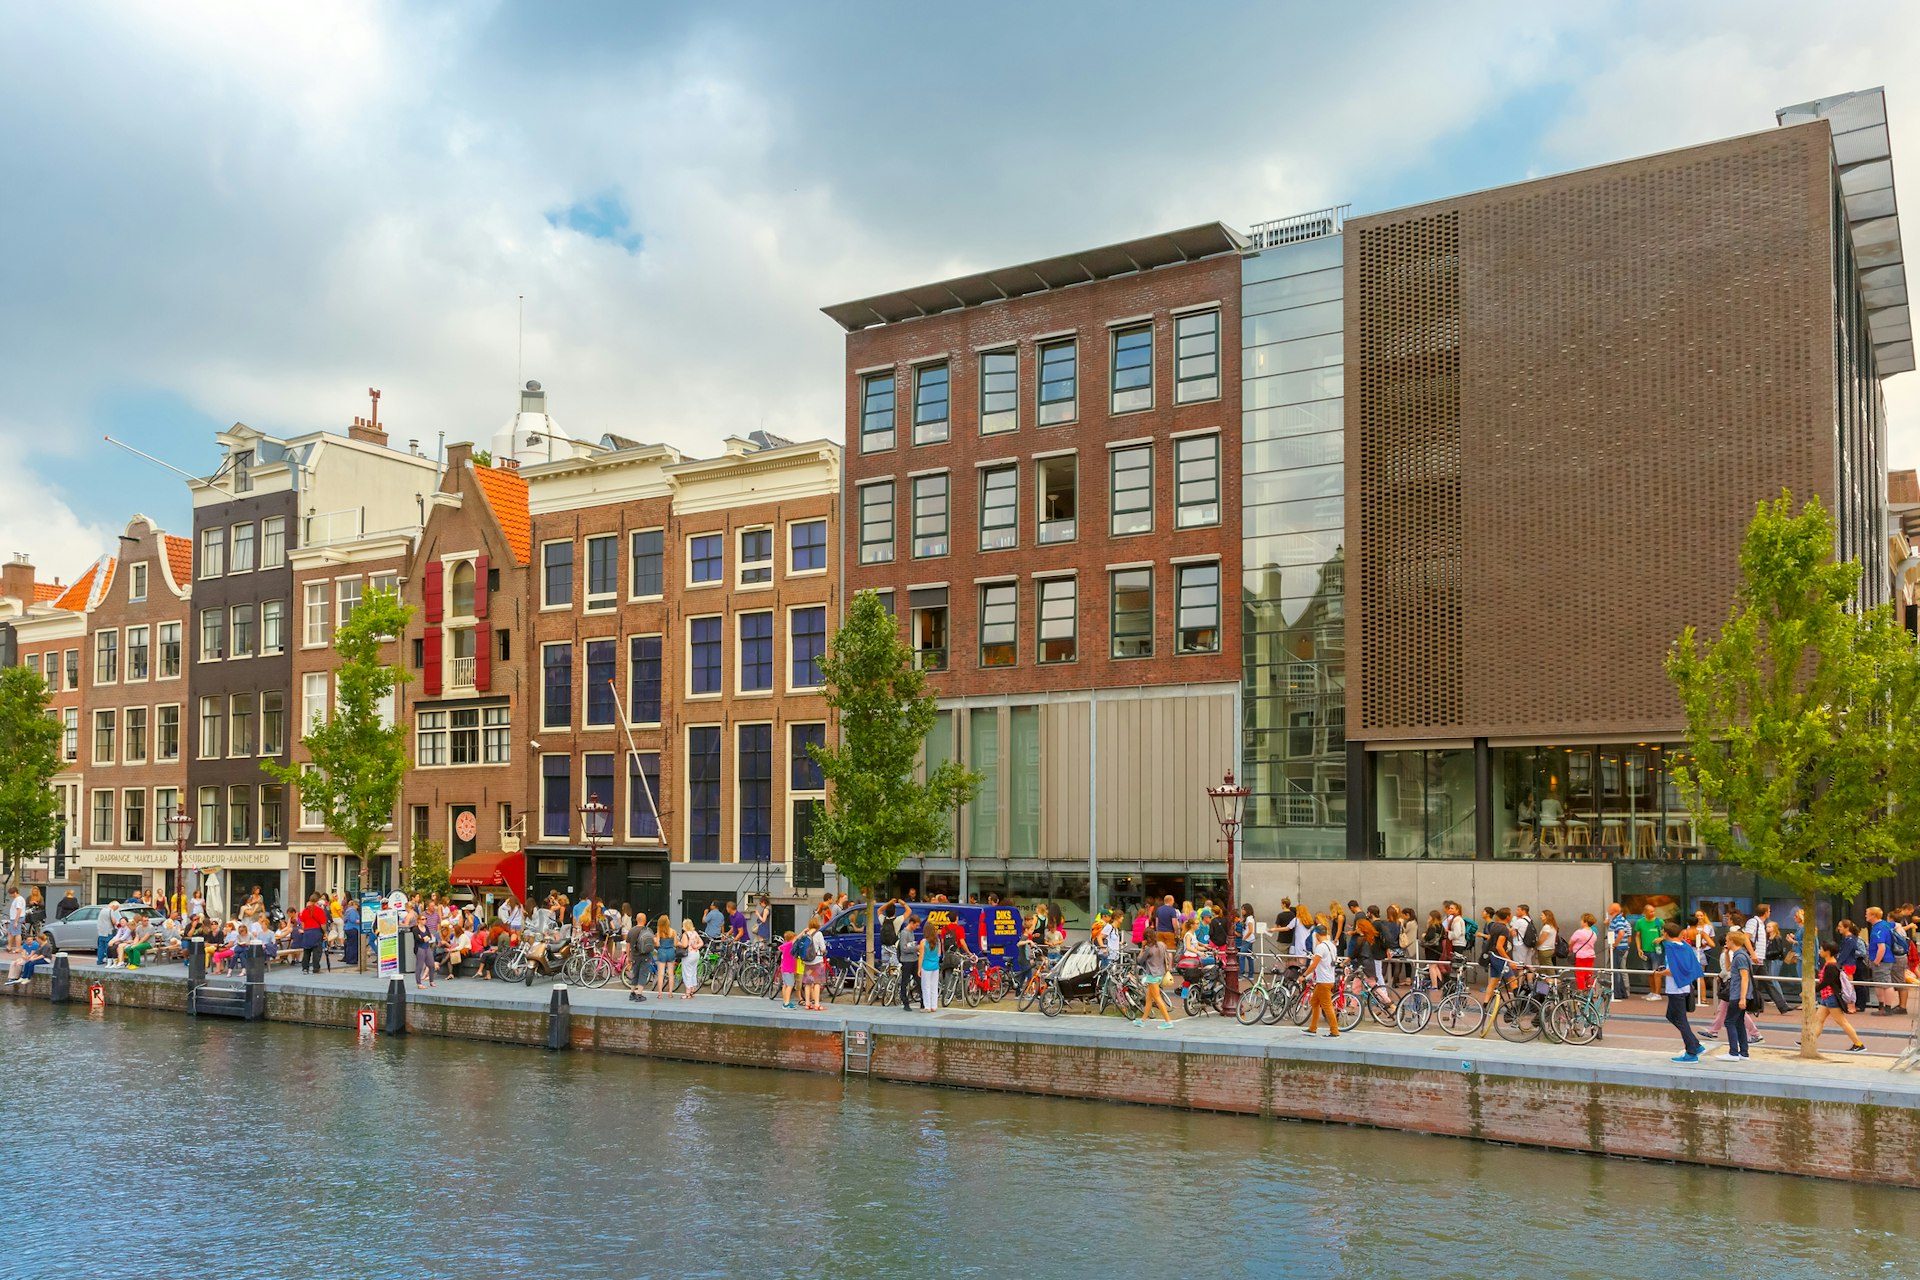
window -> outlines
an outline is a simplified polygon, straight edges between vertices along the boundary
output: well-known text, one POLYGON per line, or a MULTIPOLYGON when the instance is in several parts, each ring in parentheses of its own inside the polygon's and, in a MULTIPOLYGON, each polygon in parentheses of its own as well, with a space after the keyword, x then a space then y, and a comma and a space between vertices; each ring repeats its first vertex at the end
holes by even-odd
POLYGON ((948 606, 944 603, 945 593, 943 588, 940 593, 943 603, 915 606, 911 612, 911 639, 916 667, 922 670, 943 672, 948 666, 948 631, 949 615, 948 606))
POLYGON ((116 733, 118 713, 114 710, 95 710, 93 717, 93 763, 97 765, 110 765, 117 761, 116 733))
POLYGON ((177 761, 180 757, 181 708, 177 705, 168 705, 155 708, 155 762, 166 762, 177 761))
POLYGON ((864 375, 862 382, 861 447, 862 453, 892 449, 895 442, 895 387, 893 371, 864 375))
POLYGON ((276 516, 263 519, 261 526, 261 541, 260 564, 262 569, 280 568, 285 562, 286 555, 285 534, 285 518, 276 516))
POLYGON ((738 572, 740 585, 754 585, 771 584, 773 580, 773 529, 765 528, 742 531, 739 536, 740 543, 738 572))
POLYGON ((737 730, 738 857, 740 861, 766 862, 771 860, 771 825, 773 778, 772 726, 768 724, 743 724, 737 730))
POLYGON ((826 652, 826 611, 823 606, 795 608, 790 613, 791 686, 795 688, 817 688, 823 681, 818 661, 826 652))
POLYGON ((1150 323, 1113 330, 1112 344, 1111 412, 1117 414, 1152 407, 1152 329, 1150 323))
POLYGON ((146 792, 139 789, 130 789, 122 792, 122 842, 127 845, 144 844, 147 839, 146 816, 146 792))
POLYGON ((220 814, 219 787, 203 786, 198 790, 198 804, 199 816, 195 830, 196 844, 220 844, 220 814))
POLYGON ((1039 379, 1038 424, 1043 426, 1072 421, 1077 415, 1077 343, 1073 339, 1043 344, 1039 350, 1039 379))
POLYGON ((155 788, 153 795, 153 827, 155 838, 164 841, 170 841, 175 838, 176 821, 180 811, 180 793, 178 787, 155 788))
POLYGON ((614 786, 614 755, 610 753, 589 753, 584 756, 584 779, 583 804, 591 800, 597 800, 607 808, 608 816, 607 833, 611 834, 613 829, 611 823, 616 801, 614 786))
POLYGON ((130 681, 143 681, 148 678, 150 667, 150 626, 128 626, 126 634, 126 679, 130 681))
POLYGON ((418 713, 416 735, 416 763, 422 767, 435 767, 447 765, 448 760, 448 734, 449 712, 444 710, 423 710, 418 713))
POLYGON ((542 758, 542 832, 547 837, 567 838, 570 834, 572 817, 570 778, 570 757, 549 755, 542 758))
POLYGON ((367 595, 397 596, 399 587, 399 574, 392 572, 381 572, 368 575, 367 595))
POLYGON ((222 738, 224 708, 223 699, 215 695, 202 695, 199 700, 199 720, 197 754, 198 759, 211 759, 219 757, 223 753, 222 738))
POLYGON ((658 841, 660 837, 659 816, 660 757, 657 752, 628 753, 628 793, 629 839, 658 841))
POLYGON ((254 727, 255 702, 252 693, 232 695, 228 737, 228 754, 235 757, 250 756, 255 750, 254 727))
POLYGON ((237 784, 228 787, 227 806, 227 842, 234 844, 245 844, 252 842, 252 822, 253 798, 251 785, 237 784))
POLYGON ((254 568, 255 530, 251 522, 234 526, 231 532, 230 572, 249 572, 254 568))
POLYGON ((1111 485, 1111 535, 1118 536, 1150 532, 1153 526, 1152 501, 1152 450, 1149 445, 1110 450, 1111 485))
POLYGON ((231 656, 238 658, 253 656, 255 642, 255 606, 251 604, 233 605, 231 620, 231 656))
POLYGON ((268 757, 274 757, 284 754, 287 749, 285 721, 285 694, 280 691, 268 691, 260 693, 260 755, 268 757))
POLYGON ((303 642, 306 647, 318 647, 328 644, 331 621, 329 601, 329 584, 325 582, 307 583, 304 588, 304 637, 303 642))
POLYGON ((130 566, 129 591, 129 601, 134 602, 142 602, 147 599, 149 578, 149 563, 141 562, 130 566))
POLYGON ((1070 542, 1076 538, 1077 488, 1077 455, 1066 455, 1040 459, 1036 464, 1036 498, 1038 510, 1038 542, 1043 545, 1070 542))
POLYGON ((633 723, 640 725, 652 725, 661 723, 662 681, 662 637, 655 635, 631 637, 629 641, 629 716, 633 723))
POLYGON ((860 562, 866 564, 889 562, 894 559, 894 486, 892 480, 863 486, 858 490, 861 523, 860 562))
POLYGON ((470 618, 475 616, 477 577, 476 565, 471 561, 462 560, 451 563, 447 579, 447 615, 456 618, 470 618))
POLYGON ((695 694, 716 694, 722 691, 722 619, 716 616, 690 619, 690 693, 695 694))
POLYGON ((260 604, 261 627, 260 652, 264 655, 280 654, 285 650, 285 601, 271 599, 260 604))
POLYGON ((65 760, 71 762, 78 759, 79 712, 77 708, 65 708, 63 716, 63 755, 65 760))
POLYGON ((770 611, 738 614, 739 648, 738 676, 742 692, 771 690, 773 686, 773 615, 770 611))
POLYGON ((41 675, 41 657, 38 653, 26 655, 22 664, 38 679, 41 675))
POLYGON ((663 594, 664 535, 661 529, 638 531, 631 535, 630 590, 634 598, 655 597, 663 594))
POLYGON ((225 657, 225 635, 226 613, 224 609, 214 608, 200 611, 200 649, 199 658, 202 662, 221 659, 225 657))
POLYGON ((980 666, 985 667, 1013 666, 1017 660, 1017 583, 1007 582, 984 585, 980 590, 980 666))
POLYGON ((1176 654, 1217 652, 1220 648, 1220 571, 1218 562, 1177 566, 1176 571, 1176 654))
POLYGON ((618 535, 599 535, 586 538, 588 578, 586 608, 592 610, 613 608, 617 604, 618 581, 618 535))
POLYGON ((571 605, 573 596, 573 578, 574 548, 571 540, 545 543, 542 548, 543 582, 543 607, 565 607, 571 605))
POLYGON ((1220 520, 1219 436, 1211 434, 1178 439, 1174 442, 1176 475, 1176 528, 1218 524, 1220 520))
POLYGON ((980 550, 991 550, 1017 546, 1017 508, 1018 474, 1016 465, 983 469, 981 476, 980 550))
POLYGON ((329 717, 328 686, 328 675, 324 672, 310 672, 303 675, 301 725, 303 734, 315 727, 326 723, 329 717))
POLYGON ((110 790, 96 790, 92 795, 93 800, 91 830, 92 843, 97 846, 106 846, 114 843, 114 833, 115 813, 114 809, 115 793, 110 790))
POLYGON ((343 624, 349 619, 358 608, 362 598, 363 580, 357 577, 337 579, 337 599, 338 621, 343 624))
POLYGON ((588 640, 585 645, 586 675, 587 687, 585 691, 585 725, 590 726, 609 726, 615 724, 617 707, 616 675, 617 643, 614 639, 588 640))
POLYGON ((913 444, 919 445, 943 442, 949 438, 949 366, 944 362, 920 366, 915 371, 915 396, 913 426, 913 444))
POLYGON ((948 496, 949 478, 946 473, 913 478, 913 557, 918 558, 945 556, 949 549, 949 511, 948 496))
POLYGON ((1072 577, 1042 579, 1039 585, 1040 612, 1039 617, 1039 661, 1044 664, 1073 662, 1077 656, 1077 580, 1072 577))
POLYGON ((1182 403, 1219 398, 1220 393, 1219 362, 1219 311, 1208 311, 1180 315, 1175 319, 1176 371, 1175 402, 1182 403))
POLYGON ((216 528, 202 531, 200 546, 200 578, 205 579, 221 576, 224 572, 225 552, 225 530, 216 528))
POLYGON ((1153 651, 1153 570, 1149 568, 1114 570, 1110 575, 1110 654, 1115 659, 1150 657, 1153 651))
MULTIPOLYGON (((312 807, 309 796, 303 787, 300 797, 301 812, 300 823, 301 830, 324 830, 327 826, 327 815, 323 809, 312 807)), ((414 810, 416 814, 423 815, 426 811, 424 806, 416 806, 414 810)), ((420 838, 426 838, 422 832, 420 838)))
POLYGON ((67 691, 77 691, 80 687, 80 649, 75 648, 65 650, 65 687, 67 691))
POLYGON ((721 776, 721 729, 716 726, 700 726, 688 730, 688 805, 689 811, 687 852, 689 860, 718 862, 720 852, 721 776))
POLYGON ((810 746, 825 747, 825 725, 818 723, 799 723, 790 726, 790 773, 789 790, 797 792, 820 792, 825 790, 824 774, 821 767, 808 750, 810 746))
POLYGON ((544 706, 542 721, 543 727, 552 728, 568 727, 571 723, 571 698, 572 648, 569 642, 542 645, 543 697, 544 706))
POLYGON ((981 435, 996 434, 1018 430, 1018 359, 1016 351, 986 352, 981 356, 980 371, 981 386, 980 431, 981 435))
POLYGON ((790 543, 790 574, 826 569, 827 564, 826 524, 824 520, 789 523, 790 543))
MULTIPOLYGON (((482 735, 482 763, 491 765, 511 763, 511 739, 510 708, 504 705, 481 707, 482 735)), ((503 824, 502 831, 508 830, 507 824, 503 824)))
POLYGON ((113 629, 95 633, 95 661, 94 684, 98 685, 115 683, 118 679, 118 647, 119 633, 113 629))
POLYGON ((474 688, 477 675, 476 651, 477 647, 477 632, 471 625, 455 628, 449 627, 445 633, 450 658, 448 680, 449 685, 461 688, 474 688))
POLYGON ((124 710, 124 762, 130 764, 145 763, 148 757, 148 709, 144 707, 129 707, 124 710))
POLYGON ((260 788, 260 836, 262 843, 277 843, 283 838, 285 801, 283 785, 278 784, 266 784, 260 788))
POLYGON ((176 622, 159 624, 159 678, 177 678, 181 671, 182 624, 176 622))

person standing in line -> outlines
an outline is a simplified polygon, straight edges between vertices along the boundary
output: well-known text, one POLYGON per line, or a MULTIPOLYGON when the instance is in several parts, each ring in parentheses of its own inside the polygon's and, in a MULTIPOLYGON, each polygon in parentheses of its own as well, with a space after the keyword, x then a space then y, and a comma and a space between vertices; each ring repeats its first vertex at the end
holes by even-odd
POLYGON ((923 1012, 935 1012, 939 1007, 941 972, 940 932, 936 930, 924 930, 919 945, 918 968, 923 1012))
POLYGON ((700 983, 699 967, 700 955, 704 942, 701 933, 695 929, 693 921, 691 916, 684 921, 680 942, 681 968, 683 987, 682 1000, 689 1000, 696 994, 700 983))
POLYGON ((1869 994, 1862 996, 1859 1007, 1866 1010, 1870 1005, 1875 1016, 1887 1016, 1897 1012, 1893 1007, 1894 959, 1893 926, 1879 907, 1868 907, 1866 911, 1867 931, 1866 944, 1869 980, 1873 985, 1869 994))
POLYGON ((1311 955, 1314 943, 1314 931, 1316 919, 1312 911, 1303 905, 1294 914, 1293 928, 1292 951, 1294 955, 1303 959, 1311 955))
POLYGON ((1650 901, 1645 905, 1642 915, 1632 920, 1634 958, 1640 962, 1636 967, 1648 970, 1646 1000, 1656 1003, 1664 998, 1658 991, 1660 974, 1657 958, 1661 952, 1663 928, 1653 905, 1650 901))
MULTIPOLYGON (((1242 903, 1235 929, 1235 941, 1239 970, 1242 975, 1250 975, 1254 969, 1253 956, 1258 929, 1251 903, 1242 903)), ((1251 979, 1243 977, 1243 982, 1251 979)))
POLYGON ((778 951, 779 968, 781 977, 781 1001, 783 1008, 790 1010, 797 1008, 794 997, 798 982, 798 965, 795 953, 798 935, 792 930, 784 932, 778 951))
POLYGON ((1324 1013, 1328 1027, 1327 1038, 1337 1038, 1341 1033, 1332 1003, 1332 992, 1334 980, 1334 963, 1337 951, 1329 936, 1328 927, 1323 924, 1316 927, 1311 958, 1311 988, 1309 1021, 1304 1029, 1306 1034, 1313 1036, 1318 1034, 1319 1020, 1324 1013))
POLYGON ((1698 1063, 1702 1047, 1687 1019, 1688 999, 1701 975, 1700 961, 1693 945, 1682 937, 1682 930, 1678 922, 1670 922, 1663 927, 1662 958, 1663 984, 1667 1007, 1666 1018, 1682 1036, 1684 1054, 1674 1057, 1673 1062, 1698 1063))
POLYGON ((1844 994, 1847 979, 1842 966, 1838 962, 1838 950, 1833 942, 1821 942, 1819 949, 1822 966, 1816 984, 1816 1000, 1820 1008, 1820 1015, 1814 1031, 1816 1044, 1830 1017, 1837 1021, 1850 1039, 1850 1052, 1864 1052, 1864 1044, 1848 1019, 1844 994))
POLYGON ((1152 1017, 1156 1006, 1160 1011, 1160 1028, 1172 1029, 1172 1012, 1166 998, 1165 985, 1173 979, 1170 950, 1160 934, 1156 932, 1151 935, 1142 955, 1142 974, 1145 985, 1145 994, 1141 1017, 1134 1020, 1136 1026, 1145 1027, 1146 1019, 1152 1017))
POLYGON ((1446 934, 1445 944, 1442 950, 1442 960, 1449 966, 1465 965, 1470 959, 1466 921, 1461 904, 1455 900, 1445 900, 1443 918, 1446 934))
POLYGON ((1849 1013, 1865 1009, 1865 1003, 1861 998, 1858 986, 1868 968, 1865 946, 1854 923, 1850 918, 1842 918, 1835 926, 1837 963, 1854 988, 1849 1013))
POLYGON ((641 1003, 647 1001, 644 992, 653 962, 653 956, 656 946, 656 937, 644 912, 636 912, 626 938, 626 980, 630 989, 629 998, 632 1002, 641 1003))
POLYGON ((1594 987, 1598 939, 1595 929, 1596 919, 1592 913, 1582 913, 1580 926, 1568 939, 1569 954, 1573 962, 1576 974, 1576 989, 1582 993, 1594 987))
POLYGON ((1512 933, 1510 908, 1502 907, 1493 913, 1480 932, 1484 959, 1488 972, 1488 983, 1481 999, 1483 1004, 1492 1001, 1494 993, 1504 981, 1514 954, 1511 945, 1512 933))
POLYGON ((797 948, 803 968, 803 984, 804 1008, 816 1011, 824 1011, 823 992, 826 977, 825 942, 817 922, 810 922, 797 948))
MULTIPOLYGON (((1560 936, 1556 918, 1550 909, 1542 908, 1536 926, 1536 945, 1534 949, 1536 964, 1542 968, 1552 968, 1557 966, 1559 959, 1560 936)), ((1545 995, 1548 986, 1546 978, 1542 976, 1539 989, 1545 995)))
POLYGON ((659 918, 655 931, 656 938, 655 961, 655 994, 663 997, 674 992, 678 970, 677 949, 677 932, 669 916, 663 913, 659 918))
POLYGON ((903 1011, 911 1011, 916 985, 916 971, 921 949, 919 919, 912 911, 904 909, 898 921, 895 945, 893 949, 894 961, 898 974, 899 998, 903 1011))
POLYGON ((763 895, 756 906, 753 919, 753 934, 756 939, 764 944, 772 939, 771 908, 768 898, 763 895))
POLYGON ((1727 969, 1726 994, 1721 1006, 1727 1033, 1728 1059, 1745 1061, 1749 1058, 1748 1005, 1754 998, 1752 952, 1745 932, 1737 929, 1729 932, 1724 949, 1724 960, 1727 969))
POLYGON ((1536 963, 1537 927, 1531 919, 1529 905, 1522 903, 1512 910, 1509 922, 1509 947, 1510 959, 1519 966, 1530 966, 1536 963))

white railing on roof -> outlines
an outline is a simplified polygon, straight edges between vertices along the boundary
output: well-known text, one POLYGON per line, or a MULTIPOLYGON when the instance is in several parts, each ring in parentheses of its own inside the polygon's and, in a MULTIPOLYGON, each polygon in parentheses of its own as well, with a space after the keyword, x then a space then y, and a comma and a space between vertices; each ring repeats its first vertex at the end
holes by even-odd
POLYGON ((1253 224, 1247 233, 1254 249, 1269 249, 1297 242, 1339 234, 1343 229, 1350 204, 1336 206, 1253 224))

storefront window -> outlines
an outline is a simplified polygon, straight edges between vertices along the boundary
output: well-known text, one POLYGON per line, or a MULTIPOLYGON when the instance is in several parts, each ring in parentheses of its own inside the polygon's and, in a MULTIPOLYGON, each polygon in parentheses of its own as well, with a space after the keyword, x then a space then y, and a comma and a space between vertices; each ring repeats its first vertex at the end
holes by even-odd
POLYGON ((1681 797, 1672 770, 1686 760, 1685 748, 1674 744, 1633 744, 1495 748, 1492 753, 1495 856, 1503 858, 1642 860, 1700 860, 1716 856, 1700 844, 1694 823, 1681 797))
POLYGON ((1385 858, 1441 859, 1470 859, 1476 855, 1473 751, 1468 748, 1424 751, 1388 751, 1377 753, 1374 764, 1376 830, 1374 843, 1376 855, 1385 858))

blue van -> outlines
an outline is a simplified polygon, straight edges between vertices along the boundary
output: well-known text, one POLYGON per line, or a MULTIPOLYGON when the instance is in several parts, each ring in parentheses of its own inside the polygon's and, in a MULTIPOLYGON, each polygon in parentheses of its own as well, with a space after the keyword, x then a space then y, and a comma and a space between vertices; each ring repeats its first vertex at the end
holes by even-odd
MULTIPOLYGON (((982 905, 915 902, 906 904, 920 920, 922 927, 938 927, 957 921, 963 928, 969 946, 977 953, 985 954, 992 965, 1001 966, 1018 959, 1020 941, 1024 934, 1024 922, 1020 910, 1010 905, 982 905)), ((836 914, 823 928, 829 958, 837 965, 865 958, 868 904, 857 903, 836 914)), ((879 948, 879 927, 876 921, 875 946, 879 948)))

